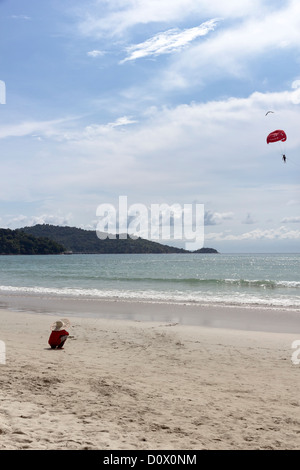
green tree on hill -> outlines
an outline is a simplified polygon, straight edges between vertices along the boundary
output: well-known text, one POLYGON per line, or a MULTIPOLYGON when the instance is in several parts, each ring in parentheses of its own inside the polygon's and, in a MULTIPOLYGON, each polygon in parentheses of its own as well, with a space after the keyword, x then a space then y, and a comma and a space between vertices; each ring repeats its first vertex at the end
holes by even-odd
POLYGON ((14 230, 8 229, 0 229, 0 254, 20 254, 24 255, 41 254, 58 254, 64 252, 65 250, 64 246, 48 238, 44 237, 38 237, 24 232, 18 229, 14 230))

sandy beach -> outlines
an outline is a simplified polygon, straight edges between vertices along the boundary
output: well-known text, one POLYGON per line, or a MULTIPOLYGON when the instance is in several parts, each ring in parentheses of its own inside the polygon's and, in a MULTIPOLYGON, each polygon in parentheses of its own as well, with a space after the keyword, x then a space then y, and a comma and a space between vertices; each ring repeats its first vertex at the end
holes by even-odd
MULTIPOLYGON (((227 309, 202 307, 203 324, 183 324, 175 319, 187 318, 187 306, 168 306, 101 302, 102 318, 80 316, 80 307, 74 316, 68 315, 68 308, 61 311, 54 304, 44 311, 17 311, 5 308, 0 308, 2 352, 0 399, 0 450, 26 449, 31 450, 133 450, 199 450, 300 449, 300 365, 292 362, 292 342, 300 339, 300 312, 291 313, 291 321, 286 321, 286 312, 271 312, 247 309, 227 309), (69 318, 71 325, 69 331, 73 338, 68 339, 63 350, 51 350, 48 345, 51 323, 60 318, 69 318), (126 308, 137 315, 132 319, 121 316, 126 308), (147 312, 147 318, 141 321, 136 318, 143 309, 147 312), (251 320, 242 324, 235 321, 240 315, 251 320), (105 318, 105 312, 111 312, 115 312, 114 318, 105 318), (171 309, 173 317, 164 314, 164 309, 171 309), (158 321, 159 312, 164 320, 158 321)), ((70 313, 74 306, 68 302, 70 313)))

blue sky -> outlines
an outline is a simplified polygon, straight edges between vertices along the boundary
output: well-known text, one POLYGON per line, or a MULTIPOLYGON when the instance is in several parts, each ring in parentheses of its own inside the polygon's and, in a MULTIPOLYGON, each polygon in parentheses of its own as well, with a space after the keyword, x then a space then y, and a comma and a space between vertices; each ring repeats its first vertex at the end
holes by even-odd
POLYGON ((0 5, 0 79, 7 89, 0 105, 0 137, 2 168, 0 175, 0 226, 12 228, 44 223, 94 229, 97 224, 96 210, 100 204, 109 203, 117 207, 120 196, 127 195, 128 204, 205 204, 205 244, 222 252, 299 252, 300 238, 300 1, 234 0, 108 0, 80 1, 1 0, 0 5), (275 129, 285 129, 288 138, 285 143, 266 144, 266 135, 275 129), (282 162, 281 153, 286 153, 287 163, 282 162))

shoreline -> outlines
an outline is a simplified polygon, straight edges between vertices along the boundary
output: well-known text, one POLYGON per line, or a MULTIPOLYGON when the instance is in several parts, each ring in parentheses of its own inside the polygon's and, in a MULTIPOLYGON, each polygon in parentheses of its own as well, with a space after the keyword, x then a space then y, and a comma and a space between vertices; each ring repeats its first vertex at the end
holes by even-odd
POLYGON ((0 339, 6 347, 6 364, 1 364, 0 413, 0 450, 7 450, 194 450, 299 449, 300 443, 298 411, 300 404, 298 391, 300 383, 299 366, 292 363, 292 342, 300 339, 300 334, 238 330, 217 327, 186 325, 162 320, 156 321, 70 316, 71 326, 69 331, 73 338, 68 339, 63 350, 51 350, 47 344, 51 325, 58 317, 58 312, 43 313, 7 310, 1 308, 0 312, 1 328, 0 339))
POLYGON ((230 306, 226 305, 181 303, 154 302, 111 299, 77 298, 30 295, 10 295, 0 295, 0 309, 49 315, 55 315, 90 318, 114 319, 149 322, 153 321, 174 322, 183 325, 203 326, 215 328, 225 328, 238 330, 275 332, 280 333, 300 333, 300 309, 286 309, 277 307, 271 308, 255 305, 249 305, 245 306, 235 305, 230 306))

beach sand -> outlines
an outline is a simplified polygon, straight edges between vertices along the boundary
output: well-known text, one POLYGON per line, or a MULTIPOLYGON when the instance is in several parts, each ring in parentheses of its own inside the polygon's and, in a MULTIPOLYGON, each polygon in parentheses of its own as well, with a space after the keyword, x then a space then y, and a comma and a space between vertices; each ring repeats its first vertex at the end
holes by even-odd
POLYGON ((300 364, 292 363, 292 342, 300 339, 300 313, 296 311, 286 332, 280 332, 286 312, 275 313, 268 332, 267 326, 271 312, 247 309, 232 309, 233 318, 229 321, 231 309, 199 307, 205 324, 193 325, 193 308, 190 324, 183 324, 175 320, 188 316, 188 306, 143 305, 120 302, 100 302, 102 313, 115 311, 115 318, 85 318, 77 312, 75 316, 68 315, 68 310, 60 311, 54 305, 46 311, 16 311, 4 308, 0 309, 0 345, 6 349, 0 368, 0 449, 65 450, 93 449, 102 450, 145 450, 290 449, 300 449, 300 364), (68 317, 71 322, 70 333, 74 338, 68 339, 63 350, 51 350, 48 345, 51 324, 57 319, 68 317), (236 325, 238 314, 253 320, 236 325), (125 309, 132 313, 135 319, 121 318, 125 309), (147 319, 140 321, 136 319, 143 310, 147 311, 147 319), (165 309, 172 310, 172 318, 167 315, 165 309), (160 311, 164 320, 157 320, 160 311), (294 333, 289 331, 298 323, 294 333), (227 317, 229 329, 225 326, 227 317))

